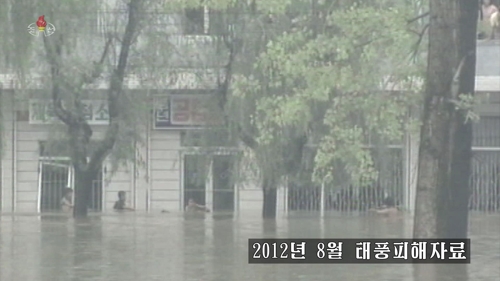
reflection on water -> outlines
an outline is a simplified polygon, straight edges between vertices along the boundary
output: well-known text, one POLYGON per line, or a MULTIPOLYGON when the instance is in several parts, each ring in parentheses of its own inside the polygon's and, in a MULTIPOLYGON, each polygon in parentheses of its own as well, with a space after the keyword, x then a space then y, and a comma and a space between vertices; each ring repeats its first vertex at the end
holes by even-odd
POLYGON ((247 265, 247 239, 267 237, 290 238, 398 238, 411 237, 411 219, 400 218, 391 219, 368 216, 330 216, 322 221, 315 214, 303 215, 294 214, 290 218, 273 221, 263 221, 257 212, 253 215, 242 215, 235 219, 224 214, 189 217, 175 214, 150 215, 128 213, 93 216, 82 222, 58 215, 40 217, 32 216, 0 216, 0 280, 64 281, 71 280, 110 280, 235 281, 280 281, 287 280, 324 281, 328 280, 363 281, 496 281, 500 280, 500 215, 471 215, 472 265, 462 265, 387 265, 247 265))

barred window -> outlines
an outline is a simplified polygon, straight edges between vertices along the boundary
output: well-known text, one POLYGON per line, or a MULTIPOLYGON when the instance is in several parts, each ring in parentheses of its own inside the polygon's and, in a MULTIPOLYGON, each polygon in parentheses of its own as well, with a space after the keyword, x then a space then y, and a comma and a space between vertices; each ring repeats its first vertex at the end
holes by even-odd
POLYGON ((203 7, 187 9, 184 12, 185 17, 185 21, 183 25, 183 33, 187 35, 196 35, 205 34, 205 21, 206 19, 205 14, 205 10, 203 7))
POLYGON ((473 124, 473 146, 482 147, 500 147, 500 116, 481 116, 480 120, 476 123, 473 124))

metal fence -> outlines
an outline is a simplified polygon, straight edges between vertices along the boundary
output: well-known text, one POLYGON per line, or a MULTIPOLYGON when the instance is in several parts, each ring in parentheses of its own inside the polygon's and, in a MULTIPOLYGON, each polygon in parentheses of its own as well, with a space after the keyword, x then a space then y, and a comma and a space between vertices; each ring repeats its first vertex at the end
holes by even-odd
MULTIPOLYGON (((337 171, 333 176, 334 182, 325 186, 323 192, 321 186, 298 186, 289 183, 287 190, 287 211, 317 211, 321 210, 328 211, 353 212, 362 211, 382 205, 385 198, 390 197, 400 206, 406 206, 413 199, 411 194, 404 194, 410 192, 409 182, 405 182, 403 178, 412 179, 417 179, 416 163, 407 163, 403 153, 408 147, 372 149, 372 156, 378 175, 377 181, 367 186, 362 186, 352 183, 348 175, 342 171, 337 171)), ((471 167, 469 210, 483 212, 500 212, 500 116, 486 116, 473 126, 473 156, 471 167)), ((413 184, 410 188, 416 188, 413 184)))
POLYGON ((369 185, 363 186, 352 182, 348 174, 341 170, 336 172, 333 176, 334 181, 325 186, 324 194, 322 194, 321 186, 299 186, 290 183, 288 184, 287 205, 289 211, 318 211, 322 208, 328 211, 361 211, 381 205, 386 197, 392 197, 397 204, 401 204, 403 200, 403 168, 404 166, 402 149, 401 146, 381 149, 372 149, 372 154, 375 166, 378 173, 378 180, 369 185), (320 202, 323 196, 324 203, 320 202))
POLYGON ((473 154, 471 180, 471 195, 469 201, 469 209, 473 211, 488 212, 500 212, 500 116, 482 116, 478 123, 475 123, 473 127, 473 154))
MULTIPOLYGON (((358 186, 351 184, 340 175, 336 180, 336 184, 326 185, 322 195, 321 186, 302 187, 291 184, 288 185, 287 203, 288 211, 320 211, 322 207, 326 211, 355 212, 363 211, 383 205, 384 199, 388 197, 393 198, 397 205, 401 206, 404 196, 403 169, 404 165, 401 150, 393 149, 388 155, 391 169, 385 169, 378 168, 379 174, 378 181, 372 185, 366 186, 358 186), (324 204, 320 201, 324 197, 324 204)), ((468 206, 471 211, 486 212, 500 212, 500 148, 496 149, 490 148, 483 150, 476 149, 473 154, 471 180, 470 179, 471 192, 468 206)))
POLYGON ((472 164, 471 185, 471 195, 469 201, 469 209, 474 211, 489 212, 496 212, 500 211, 500 151, 474 151, 472 164))

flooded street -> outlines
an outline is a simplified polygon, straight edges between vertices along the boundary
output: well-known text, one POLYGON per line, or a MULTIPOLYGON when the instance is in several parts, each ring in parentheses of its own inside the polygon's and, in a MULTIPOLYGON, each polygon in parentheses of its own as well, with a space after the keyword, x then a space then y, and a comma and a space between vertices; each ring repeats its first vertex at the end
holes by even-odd
POLYGON ((0 216, 0 281, 19 280, 44 281, 65 280, 108 280, 237 281, 328 281, 334 280, 345 281, 432 281, 496 281, 500 280, 500 215, 471 215, 472 265, 427 265, 417 270, 411 265, 249 265, 247 258, 247 239, 264 237, 293 238, 401 238, 411 236, 411 219, 388 219, 369 216, 332 215, 322 220, 313 215, 290 215, 289 219, 279 218, 276 223, 263 222, 258 214, 241 214, 238 218, 217 214, 204 217, 186 217, 176 214, 163 214, 153 215, 128 213, 92 216, 86 221, 78 221, 59 215, 39 217, 35 216, 0 216))

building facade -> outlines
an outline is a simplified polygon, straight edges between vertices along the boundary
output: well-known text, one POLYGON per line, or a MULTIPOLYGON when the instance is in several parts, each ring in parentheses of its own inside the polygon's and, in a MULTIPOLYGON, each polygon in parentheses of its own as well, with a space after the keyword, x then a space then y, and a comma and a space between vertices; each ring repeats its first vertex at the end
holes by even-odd
MULTIPOLYGON (((141 159, 120 167, 116 172, 111 175, 111 163, 105 163, 102 169, 102 174, 96 176, 94 181, 91 208, 96 211, 104 211, 111 210, 119 191, 125 191, 130 205, 138 210, 157 211, 166 210, 170 211, 183 210, 187 200, 192 197, 199 203, 208 205, 211 209, 223 211, 255 210, 261 207, 262 191, 252 184, 238 185, 232 178, 237 164, 235 160, 242 152, 238 149, 222 148, 207 156, 206 153, 197 153, 197 147, 189 144, 186 128, 187 124, 193 124, 196 113, 184 108, 180 104, 186 105, 190 109, 196 98, 189 94, 173 94, 165 105, 156 109, 148 129, 144 128, 146 144, 137 145, 137 157, 141 159)), ((16 89, 3 89, 1 98, 3 134, 2 138, 3 152, 1 163, 1 191, 0 195, 2 212, 32 212, 57 211, 64 187, 73 187, 74 177, 66 147, 53 139, 59 129, 51 120, 50 112, 47 108, 47 103, 39 99, 16 99, 16 89)), ((92 117, 88 121, 93 131, 93 138, 97 139, 102 138, 107 124, 106 113, 101 112, 100 100, 88 100, 87 103, 93 108, 92 117)))
MULTIPOLYGON (((155 106, 152 116, 144 130, 146 144, 136 146, 137 159, 111 173, 111 164, 107 161, 94 181, 91 209, 104 212, 111 210, 119 191, 126 191, 130 206, 138 210, 156 212, 163 210, 182 211, 190 197, 216 211, 242 212, 249 211, 260 214, 263 198, 259 183, 254 180, 238 182, 235 175, 241 172, 236 161, 242 152, 239 148, 219 148, 209 154, 197 152, 197 146, 186 138, 187 133, 200 125, 205 117, 196 110, 199 103, 208 98, 216 86, 215 69, 201 74, 186 68, 197 65, 196 61, 186 62, 185 58, 200 58, 215 57, 215 52, 209 48, 213 38, 207 34, 210 27, 206 11, 202 11, 204 21, 183 31, 183 35, 171 36, 173 44, 188 46, 178 48, 183 51, 171 60, 178 70, 164 70, 165 82, 147 86, 132 77, 127 81, 126 89, 139 92, 154 88, 155 106)), ((0 211, 6 213, 33 213, 57 210, 64 188, 73 186, 74 175, 66 149, 53 142, 57 129, 47 103, 37 95, 41 88, 35 83, 23 89, 13 75, 0 75, 0 98, 2 130, 2 155, 0 163, 0 211), (52 142, 52 149, 47 148, 52 142)), ((478 209, 500 209, 500 64, 496 58, 500 57, 500 42, 484 42, 478 44, 476 90, 483 101, 475 110, 482 118, 474 126, 474 159, 471 206, 478 209)), ((418 155, 418 136, 407 135, 405 144, 393 147, 396 161, 391 164, 397 171, 391 171, 384 185, 390 187, 392 194, 396 194, 401 205, 410 210, 414 209, 418 155)), ((342 195, 339 190, 327 191, 323 188, 295 190, 281 186, 278 197, 278 207, 279 211, 343 209, 339 206, 352 195, 342 195)), ((95 87, 86 103, 90 109, 88 121, 94 132, 93 138, 98 139, 103 136, 107 123, 107 112, 102 102, 105 85, 95 87)))

